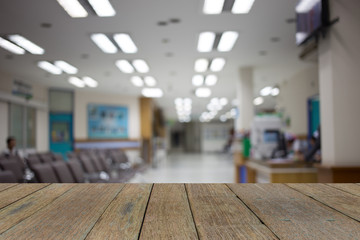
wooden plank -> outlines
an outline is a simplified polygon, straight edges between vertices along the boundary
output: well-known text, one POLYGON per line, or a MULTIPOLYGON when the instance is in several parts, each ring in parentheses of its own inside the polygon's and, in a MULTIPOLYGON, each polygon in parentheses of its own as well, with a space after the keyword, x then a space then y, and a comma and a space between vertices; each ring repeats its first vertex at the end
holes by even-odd
POLYGON ((335 209, 352 218, 360 222, 360 197, 331 187, 324 184, 286 184, 290 187, 304 194, 313 198, 330 207, 335 209))
POLYGON ((280 239, 332 239, 336 240, 345 239, 360 239, 360 224, 354 220, 314 200, 305 195, 294 190, 283 184, 228 184, 232 190, 280 239))
POLYGON ((184 184, 155 184, 152 191, 141 232, 140 239, 177 239, 181 240, 186 239, 198 239, 195 226, 193 220, 187 198, 184 184))
POLYGON ((151 184, 127 184, 106 210, 105 212, 88 235, 87 240, 94 239, 138 239, 146 208, 152 186, 151 184))
POLYGON ((60 197, 28 218, 18 224, 1 235, 4 239, 84 239, 111 202, 122 189, 125 184, 78 184, 60 197))
POLYGON ((187 184, 186 186, 189 200, 200 239, 278 239, 265 225, 263 225, 260 221, 237 197, 225 184, 187 184))
POLYGON ((0 193, 0 209, 7 206, 8 205, 19 200, 20 199, 25 197, 30 194, 43 188, 49 185, 50 184, 19 184, 17 185, 9 188, 1 192, 0 193))
POLYGON ((15 184, 11 183, 7 184, 1 183, 0 186, 0 192, 12 187, 16 186, 17 185, 19 184, 13 183, 15 184))
POLYGON ((339 183, 341 184, 327 184, 327 185, 341 190, 355 195, 360 196, 360 186, 356 184, 343 184, 339 183))
POLYGON ((75 185, 71 184, 53 184, 38 191, 0 210, 0 234, 4 232, 10 228, 33 214, 56 199, 58 197, 67 191, 75 185))

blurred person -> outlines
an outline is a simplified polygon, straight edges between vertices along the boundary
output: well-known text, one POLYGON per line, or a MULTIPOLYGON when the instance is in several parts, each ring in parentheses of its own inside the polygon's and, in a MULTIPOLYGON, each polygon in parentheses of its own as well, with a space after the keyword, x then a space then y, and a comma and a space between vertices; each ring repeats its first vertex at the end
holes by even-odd
POLYGON ((2 155, 6 157, 7 158, 18 157, 22 159, 22 154, 16 147, 16 140, 15 138, 10 136, 11 137, 8 137, 6 141, 7 145, 7 148, 3 151, 2 155))
POLYGON ((311 147, 307 152, 305 155, 305 161, 310 162, 321 162, 321 134, 320 127, 319 125, 317 132, 316 130, 310 140, 310 143, 311 147))

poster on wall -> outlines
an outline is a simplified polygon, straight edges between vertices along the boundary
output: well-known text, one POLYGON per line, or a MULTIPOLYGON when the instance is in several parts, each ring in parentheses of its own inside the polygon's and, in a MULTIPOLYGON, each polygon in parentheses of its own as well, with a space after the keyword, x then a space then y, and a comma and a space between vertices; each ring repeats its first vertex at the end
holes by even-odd
POLYGON ((123 106, 100 105, 94 104, 88 104, 88 137, 94 139, 103 139, 124 138, 128 138, 128 108, 123 106))

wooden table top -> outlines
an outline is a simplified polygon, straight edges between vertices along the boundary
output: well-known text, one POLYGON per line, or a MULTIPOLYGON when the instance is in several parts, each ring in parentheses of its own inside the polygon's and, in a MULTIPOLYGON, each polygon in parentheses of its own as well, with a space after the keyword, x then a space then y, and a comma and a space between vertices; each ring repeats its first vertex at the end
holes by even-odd
POLYGON ((360 239, 360 184, 355 184, 0 184, 0 239, 135 239, 285 239, 360 239))

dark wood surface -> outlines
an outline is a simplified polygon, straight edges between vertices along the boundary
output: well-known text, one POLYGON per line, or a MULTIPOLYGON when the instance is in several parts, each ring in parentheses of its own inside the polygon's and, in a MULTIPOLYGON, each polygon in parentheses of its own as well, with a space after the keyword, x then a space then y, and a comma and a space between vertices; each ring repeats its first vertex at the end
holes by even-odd
POLYGON ((151 239, 360 239, 360 184, 354 184, 0 184, 0 239, 151 239))

